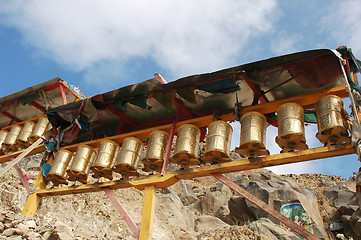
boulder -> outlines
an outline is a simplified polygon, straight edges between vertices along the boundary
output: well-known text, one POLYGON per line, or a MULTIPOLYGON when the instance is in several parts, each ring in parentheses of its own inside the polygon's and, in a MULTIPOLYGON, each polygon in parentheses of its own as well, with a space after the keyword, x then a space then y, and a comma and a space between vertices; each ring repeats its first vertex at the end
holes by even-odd
POLYGON ((14 228, 9 228, 5 230, 2 232, 2 235, 8 237, 13 235, 16 234, 16 229, 14 228))
POLYGON ((332 200, 333 205, 337 208, 347 205, 351 202, 356 198, 356 196, 355 192, 353 192, 348 188, 344 186, 340 185, 336 185, 325 189, 324 191, 324 195, 330 199, 332 200))
POLYGON ((57 221, 55 224, 56 227, 55 228, 52 232, 49 237, 49 239, 54 239, 61 240, 74 239, 74 235, 73 231, 71 227, 63 223, 64 222, 57 221))
POLYGON ((204 196, 200 199, 200 206, 202 214, 208 215, 212 215, 222 206, 227 206, 227 205, 229 198, 223 193, 219 191, 214 191, 216 192, 211 192, 204 196))
POLYGON ((177 194, 179 198, 180 198, 184 205, 188 205, 193 203, 197 201, 198 199, 198 198, 191 187, 190 187, 188 183, 182 180, 169 187, 168 188, 169 192, 177 194))
POLYGON ((216 229, 229 226, 229 225, 218 218, 216 217, 205 215, 203 216, 199 216, 196 220, 195 231, 203 233, 215 230, 216 229))
POLYGON ((300 238, 294 233, 283 227, 278 224, 277 224, 266 218, 262 218, 256 221, 255 221, 250 224, 251 229, 257 232, 265 238, 263 239, 272 240, 299 240, 300 238))

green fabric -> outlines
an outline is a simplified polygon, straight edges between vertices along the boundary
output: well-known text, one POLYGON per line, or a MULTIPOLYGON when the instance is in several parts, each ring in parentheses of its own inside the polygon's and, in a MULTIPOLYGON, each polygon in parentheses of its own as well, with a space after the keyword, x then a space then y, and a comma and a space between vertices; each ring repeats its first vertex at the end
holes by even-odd
POLYGON ((127 103, 128 103, 128 101, 123 99, 116 99, 114 103, 117 109, 121 111, 121 112, 125 112, 127 103))
POLYGON ((129 100, 129 104, 130 103, 139 107, 143 109, 146 109, 150 110, 151 108, 152 107, 147 104, 147 102, 148 96, 144 96, 146 95, 142 96, 137 96, 129 100))
POLYGON ((176 88, 176 93, 180 96, 186 100, 191 103, 196 104, 196 100, 194 90, 194 86, 187 86, 189 87, 185 87, 177 89, 176 88))
POLYGON ((37 92, 35 93, 21 97, 19 100, 23 105, 30 104, 30 102, 31 102, 39 98, 40 96, 41 95, 37 92))
POLYGON ((317 121, 316 114, 312 113, 308 114, 304 114, 304 121, 307 122, 312 123, 316 123, 317 121))
POLYGON ((230 93, 232 93, 239 90, 240 89, 236 82, 234 78, 231 78, 223 80, 214 82, 212 82, 196 86, 197 89, 203 90, 210 93, 214 94, 221 93, 225 94, 230 93))
POLYGON ((165 93, 153 94, 153 97, 170 113, 172 113, 173 107, 175 105, 173 105, 175 98, 175 92, 169 92, 165 93))
POLYGON ((357 66, 357 63, 360 67, 361 65, 361 61, 355 58, 350 48, 347 48, 346 46, 342 46, 338 48, 337 47, 337 51, 341 53, 342 55, 346 56, 349 62, 351 72, 355 73, 359 72, 359 70, 357 66))

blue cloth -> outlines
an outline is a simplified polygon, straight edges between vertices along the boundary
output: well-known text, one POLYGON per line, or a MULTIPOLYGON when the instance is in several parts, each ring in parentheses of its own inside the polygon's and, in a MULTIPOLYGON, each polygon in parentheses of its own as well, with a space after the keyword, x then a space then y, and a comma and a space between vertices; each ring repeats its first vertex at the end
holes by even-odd
POLYGON ((48 172, 49 173, 51 166, 50 164, 46 163, 43 165, 42 174, 44 177, 47 176, 48 172))

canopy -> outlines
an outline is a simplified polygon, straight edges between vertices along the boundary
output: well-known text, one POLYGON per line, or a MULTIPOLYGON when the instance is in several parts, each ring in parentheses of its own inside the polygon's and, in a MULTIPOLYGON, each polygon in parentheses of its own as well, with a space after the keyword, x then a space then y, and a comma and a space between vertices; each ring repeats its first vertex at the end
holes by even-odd
POLYGON ((50 109, 48 113, 49 120, 58 126, 67 127, 77 119, 77 124, 83 129, 78 141, 92 140, 126 132, 134 131, 172 122, 176 118, 177 109, 181 109, 180 120, 214 114, 219 115, 232 112, 237 102, 239 106, 244 107, 257 104, 261 101, 272 101, 314 92, 333 87, 344 85, 343 74, 338 58, 332 50, 320 49, 295 53, 237 66, 210 73, 189 76, 164 84, 156 77, 140 83, 124 87, 105 93, 96 95, 85 100, 76 102, 50 109))

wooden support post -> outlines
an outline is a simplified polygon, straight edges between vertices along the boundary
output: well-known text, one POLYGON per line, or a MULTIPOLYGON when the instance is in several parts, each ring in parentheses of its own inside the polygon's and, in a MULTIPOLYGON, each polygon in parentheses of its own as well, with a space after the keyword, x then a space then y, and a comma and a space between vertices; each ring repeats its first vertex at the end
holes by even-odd
POLYGON ((114 206, 118 211, 121 215, 123 219, 127 224, 137 239, 139 238, 139 232, 140 232, 138 228, 132 220, 126 211, 122 206, 118 200, 116 198, 113 192, 108 188, 103 188, 104 191, 114 206))
POLYGON ((154 213, 155 212, 156 188, 154 185, 149 185, 151 186, 146 186, 144 192, 144 198, 142 214, 141 226, 140 231, 139 240, 151 240, 152 238, 153 231, 154 213))
POLYGON ((281 222, 287 226, 300 235, 308 240, 320 240, 320 239, 297 224, 274 209, 273 208, 245 190, 241 187, 233 182, 229 179, 219 173, 212 173, 211 175, 229 187, 237 193, 263 210, 273 217, 281 222))
POLYGON ((65 91, 65 87, 64 86, 60 81, 59 84, 61 92, 63 103, 63 104, 67 104, 67 100, 65 91))
POLYGON ((22 183, 26 190, 29 195, 31 191, 31 190, 30 186, 20 167, 17 162, 14 166, 20 178, 22 183))
MULTIPOLYGON (((28 216, 33 217, 40 203, 42 197, 38 195, 36 190, 39 189, 45 189, 46 187, 46 182, 45 182, 42 174, 42 170, 41 170, 35 183, 33 187, 33 191, 35 191, 29 195, 25 205, 23 209, 22 213, 24 216, 28 216)), ((52 164, 53 158, 53 157, 51 154, 47 161, 47 163, 52 164)))

